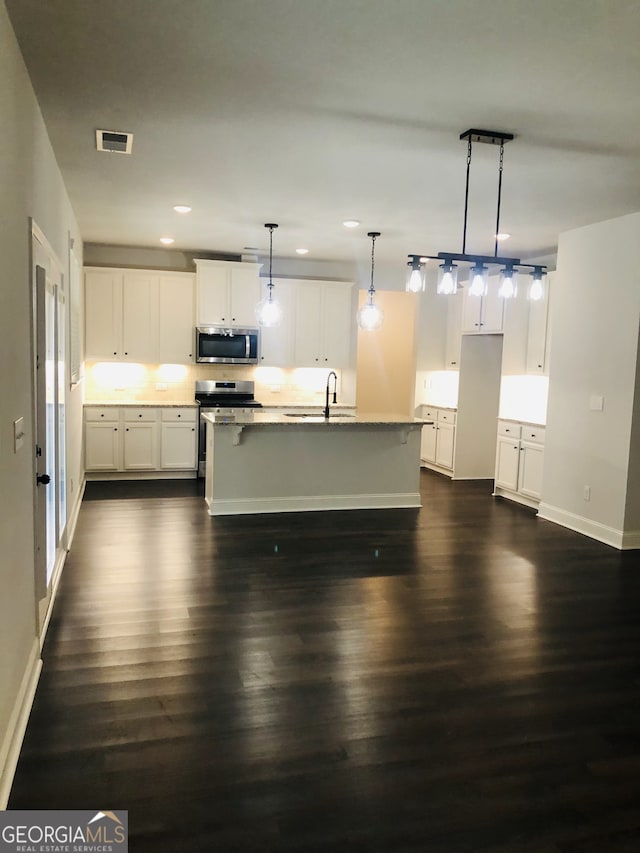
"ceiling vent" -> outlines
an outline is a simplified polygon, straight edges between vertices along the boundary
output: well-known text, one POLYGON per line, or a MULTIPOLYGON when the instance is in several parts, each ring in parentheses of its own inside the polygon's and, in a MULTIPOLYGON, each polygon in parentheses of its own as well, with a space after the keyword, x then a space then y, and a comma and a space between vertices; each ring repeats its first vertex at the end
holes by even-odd
POLYGON ((133 137, 132 133, 102 130, 96 130, 96 145, 98 151, 113 152, 117 153, 130 154, 132 149, 133 137))

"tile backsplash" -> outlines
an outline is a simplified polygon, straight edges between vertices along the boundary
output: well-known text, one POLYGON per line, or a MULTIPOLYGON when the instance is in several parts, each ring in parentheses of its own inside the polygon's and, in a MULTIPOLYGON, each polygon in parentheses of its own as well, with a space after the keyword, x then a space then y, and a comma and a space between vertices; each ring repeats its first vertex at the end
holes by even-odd
MULTIPOLYGON (((137 364, 117 362, 85 362, 85 402, 180 402, 193 400, 196 380, 253 380, 255 384, 255 397, 264 405, 282 405, 298 403, 320 405, 324 404, 324 394, 328 369, 302 368, 293 369, 245 366, 201 365, 137 364)), ((342 376, 340 370, 336 370, 338 377, 338 392, 340 393, 342 376)), ((340 400, 345 404, 349 404, 349 400, 340 400)))

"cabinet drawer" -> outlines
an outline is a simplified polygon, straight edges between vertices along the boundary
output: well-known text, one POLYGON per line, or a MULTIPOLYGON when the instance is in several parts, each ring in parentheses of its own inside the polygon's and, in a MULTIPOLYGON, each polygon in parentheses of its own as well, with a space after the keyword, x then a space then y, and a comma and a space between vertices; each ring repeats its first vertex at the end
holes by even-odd
POLYGON ((498 424, 498 435, 509 437, 515 439, 520 439, 522 428, 520 424, 511 422, 499 421, 498 424))
POLYGON ((422 405, 422 418, 426 420, 437 421, 438 419, 438 409, 428 406, 422 405))
POLYGON ((116 406, 112 407, 85 407, 84 412, 85 421, 90 422, 104 422, 108 421, 113 422, 118 421, 120 409, 116 406))
POLYGON ((522 425, 521 432, 521 437, 523 441, 535 442, 540 444, 544 443, 545 431, 545 427, 535 427, 524 425, 522 425))
POLYGON ((456 412, 451 411, 447 410, 438 410, 438 421, 453 424, 455 424, 456 420, 456 412))
POLYGON ((124 407, 124 418, 125 422, 156 422, 158 415, 157 408, 145 407, 124 407))
POLYGON ((197 419, 197 408, 188 408, 170 407, 161 409, 161 420, 164 422, 184 422, 195 423, 197 419))

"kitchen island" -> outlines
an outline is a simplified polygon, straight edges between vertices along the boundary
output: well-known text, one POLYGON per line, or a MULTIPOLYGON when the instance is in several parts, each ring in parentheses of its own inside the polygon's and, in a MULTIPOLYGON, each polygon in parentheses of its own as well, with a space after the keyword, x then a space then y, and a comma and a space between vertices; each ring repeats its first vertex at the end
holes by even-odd
POLYGON ((376 415, 296 416, 256 412, 233 417, 202 414, 207 430, 206 443, 205 497, 210 515, 223 515, 321 510, 420 507, 420 432, 424 421, 415 418, 376 415))

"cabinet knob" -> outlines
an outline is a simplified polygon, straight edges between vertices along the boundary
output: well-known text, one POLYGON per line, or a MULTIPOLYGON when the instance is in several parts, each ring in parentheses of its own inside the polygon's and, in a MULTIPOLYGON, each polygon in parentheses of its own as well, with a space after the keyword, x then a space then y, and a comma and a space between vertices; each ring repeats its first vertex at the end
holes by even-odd
POLYGON ((505 428, 505 433, 511 432, 510 431, 510 429, 509 428, 505 428))
POLYGON ((520 450, 520 452, 523 452, 524 448, 521 447, 520 450))
POLYGON ((114 356, 117 355, 117 352, 114 351, 113 354, 114 356))
POLYGON ((451 364, 453 365, 457 365, 457 362, 456 361, 452 361, 451 364))
POLYGON ((316 357, 315 360, 316 362, 319 361, 319 358, 316 357))
POLYGON ((116 428, 114 428, 114 431, 118 431, 118 429, 116 428))
POLYGON ((100 417, 101 416, 103 419, 104 417, 104 413, 101 413, 100 417))
POLYGON ((181 414, 179 412, 177 416, 179 418, 181 418, 181 414))
POLYGON ((128 352, 123 353, 126 355, 128 355, 128 352))
POLYGON ((474 326, 478 327, 480 324, 478 323, 474 323, 474 326))
POLYGON ((235 322, 236 318, 234 317, 232 317, 232 321, 235 322))
POLYGON ((129 428, 126 428, 126 431, 129 431, 129 428))
POLYGON ((192 428, 192 432, 195 432, 195 428, 192 428))
POLYGON ((138 416, 140 418, 142 418, 142 414, 140 412, 138 416))

